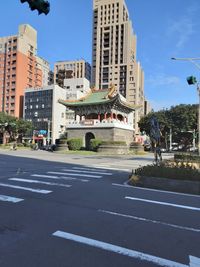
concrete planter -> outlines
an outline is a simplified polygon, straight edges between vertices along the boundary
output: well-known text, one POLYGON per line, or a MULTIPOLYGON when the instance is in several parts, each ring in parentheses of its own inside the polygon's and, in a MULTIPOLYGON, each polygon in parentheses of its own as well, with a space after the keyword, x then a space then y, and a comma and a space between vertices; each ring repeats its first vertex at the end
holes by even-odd
POLYGON ((63 139, 59 140, 59 142, 56 146, 56 151, 63 151, 66 150, 64 151, 69 150, 67 142, 67 140, 63 140, 65 139, 61 140, 63 139))
POLYGON ((128 183, 131 185, 135 186, 144 187, 163 190, 179 192, 192 194, 196 194, 200 195, 200 181, 179 180, 173 179, 162 178, 152 177, 148 177, 133 175, 129 181, 128 183))
POLYGON ((98 153, 109 154, 116 154, 114 155, 118 154, 116 155, 124 154, 128 154, 128 146, 124 145, 100 145, 97 150, 98 153))
POLYGON ((130 151, 136 152, 134 153, 140 152, 144 152, 144 148, 142 144, 136 142, 132 142, 130 145, 130 149, 129 147, 130 151))

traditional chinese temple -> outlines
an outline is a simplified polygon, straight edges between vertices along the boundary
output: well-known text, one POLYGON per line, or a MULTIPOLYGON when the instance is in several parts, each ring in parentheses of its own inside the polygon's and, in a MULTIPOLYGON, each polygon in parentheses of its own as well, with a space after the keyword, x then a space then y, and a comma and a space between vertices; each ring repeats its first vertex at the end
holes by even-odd
POLYGON ((91 90, 88 94, 81 98, 76 100, 59 100, 59 103, 65 105, 67 109, 74 112, 74 120, 68 121, 66 126, 66 130, 68 139, 75 138, 83 138, 83 143, 86 148, 89 147, 90 140, 95 138, 106 141, 125 141, 129 145, 133 140, 134 135, 133 120, 133 113, 135 109, 139 107, 129 105, 126 101, 126 99, 116 91, 115 87, 105 90, 91 90))

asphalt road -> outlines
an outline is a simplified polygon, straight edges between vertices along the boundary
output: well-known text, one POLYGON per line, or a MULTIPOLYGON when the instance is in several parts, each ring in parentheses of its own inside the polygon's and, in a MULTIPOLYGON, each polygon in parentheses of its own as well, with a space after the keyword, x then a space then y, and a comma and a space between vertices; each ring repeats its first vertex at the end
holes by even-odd
POLYGON ((152 156, 133 158, 121 157, 101 157, 67 156, 41 151, 31 152, 9 151, 0 151, 0 267, 108 267, 112 266, 119 267, 128 267, 165 266, 173 267, 200 266, 200 197, 196 196, 131 187, 123 184, 128 178, 131 168, 152 162, 152 156))

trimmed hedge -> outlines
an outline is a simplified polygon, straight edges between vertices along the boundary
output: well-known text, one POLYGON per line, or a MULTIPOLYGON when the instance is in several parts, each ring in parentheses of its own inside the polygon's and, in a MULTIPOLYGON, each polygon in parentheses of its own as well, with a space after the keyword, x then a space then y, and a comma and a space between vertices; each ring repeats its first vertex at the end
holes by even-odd
POLYGON ((149 165, 139 168, 135 170, 135 175, 151 177, 166 178, 172 179, 183 180, 200 181, 200 172, 196 169, 192 167, 188 164, 187 165, 183 164, 178 165, 174 167, 172 166, 166 166, 163 164, 159 165, 161 166, 153 165, 149 165))
POLYGON ((98 151, 97 150, 99 146, 102 142, 102 140, 98 139, 91 139, 90 142, 90 150, 94 151, 98 151))
POLYGON ((69 150, 73 150, 77 151, 75 150, 80 150, 83 145, 83 143, 82 139, 78 138, 71 138, 73 139, 69 139, 67 142, 69 150))
POLYGON ((200 156, 196 155, 186 154, 175 154, 174 156, 174 160, 188 161, 199 162, 200 162, 200 156))

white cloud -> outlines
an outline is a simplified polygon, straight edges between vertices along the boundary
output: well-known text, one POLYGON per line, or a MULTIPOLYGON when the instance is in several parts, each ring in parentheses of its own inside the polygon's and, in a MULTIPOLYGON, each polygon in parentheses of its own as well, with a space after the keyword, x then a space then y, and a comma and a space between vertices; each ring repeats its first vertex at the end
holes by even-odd
POLYGON ((194 24, 191 19, 191 18, 187 17, 189 18, 183 17, 185 18, 181 18, 179 21, 173 22, 171 22, 171 24, 168 29, 167 35, 173 37, 171 36, 176 36, 176 48, 182 48, 187 42, 194 33, 195 33, 194 28, 194 24))
POLYGON ((169 76, 163 73, 161 74, 156 74, 154 77, 153 75, 149 76, 146 80, 146 87, 148 87, 148 85, 152 87, 165 86, 176 86, 180 84, 180 78, 176 76, 169 76))
POLYGON ((195 32, 196 32, 195 27, 194 19, 197 15, 198 16, 199 9, 199 5, 194 4, 194 5, 189 6, 185 11, 185 13, 180 17, 170 21, 166 32, 167 38, 173 38, 173 40, 177 49, 184 47, 184 46, 190 39, 195 32))

